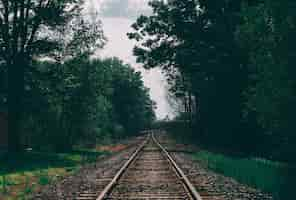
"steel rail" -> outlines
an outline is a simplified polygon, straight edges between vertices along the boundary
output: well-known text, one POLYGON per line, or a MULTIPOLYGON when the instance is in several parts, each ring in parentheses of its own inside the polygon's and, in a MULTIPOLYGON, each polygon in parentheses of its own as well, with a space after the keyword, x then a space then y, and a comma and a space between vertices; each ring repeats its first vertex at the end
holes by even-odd
POLYGON ((120 178, 124 172, 136 157, 138 154, 143 148, 149 139, 149 135, 142 144, 137 149, 128 160, 120 169, 116 174, 109 184, 108 184, 100 194, 96 200, 103 200, 112 189, 116 183, 120 178))
MULTIPOLYGON (((153 134, 154 133, 151 133, 151 137, 152 139, 155 143, 161 150, 164 154, 167 159, 174 169, 174 170, 177 174, 191 196, 194 200, 202 200, 201 196, 199 194, 195 188, 178 165, 176 163, 166 150, 155 138, 153 134)), ((100 194, 96 200, 102 200, 107 197, 108 193, 109 194, 120 178, 126 170, 135 159, 139 153, 144 147, 149 140, 150 136, 150 134, 145 141, 141 144, 128 160, 120 169, 116 174, 109 184, 108 184, 100 194)))
POLYGON ((172 165, 179 176, 180 176, 181 180, 186 187, 189 192, 194 200, 202 200, 201 196, 199 194, 195 188, 184 173, 181 169, 176 163, 167 151, 156 139, 152 132, 152 139, 158 146, 163 152, 168 159, 169 161, 172 165))

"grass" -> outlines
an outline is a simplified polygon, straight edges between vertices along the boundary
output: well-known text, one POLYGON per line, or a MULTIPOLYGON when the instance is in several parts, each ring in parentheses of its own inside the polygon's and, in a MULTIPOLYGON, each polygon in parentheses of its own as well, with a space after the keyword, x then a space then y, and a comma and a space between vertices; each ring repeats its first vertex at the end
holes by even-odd
POLYGON ((210 169, 216 172, 233 178, 239 182, 259 189, 265 192, 271 193, 275 199, 288 200, 293 200, 291 198, 293 183, 292 181, 295 177, 295 168, 290 167, 285 164, 262 159, 250 158, 239 158, 231 157, 221 154, 212 153, 207 151, 201 151, 193 155, 194 157, 210 169))
POLYGON ((43 186, 57 180, 62 177, 73 173, 77 170, 84 164, 96 161, 99 156, 108 153, 107 151, 85 150, 78 150, 68 153, 52 153, 32 152, 28 152, 16 155, 4 154, 0 155, 0 199, 10 200, 21 199, 19 200, 27 199, 33 191, 37 191, 43 186))
MULTIPOLYGON (((193 154, 194 158, 204 165, 206 167, 225 176, 231 177, 239 182, 250 186, 259 189, 264 192, 271 193, 276 200, 294 200, 295 198, 294 192, 295 188, 296 172, 296 166, 278 162, 271 161, 264 159, 235 157, 231 154, 227 154, 225 151, 214 148, 214 151, 207 151, 204 149, 213 149, 208 146, 201 144, 197 145, 205 148, 193 154)), ((196 139, 192 139, 192 130, 184 123, 171 123, 166 125, 167 130, 175 140, 179 143, 193 144, 196 139)))

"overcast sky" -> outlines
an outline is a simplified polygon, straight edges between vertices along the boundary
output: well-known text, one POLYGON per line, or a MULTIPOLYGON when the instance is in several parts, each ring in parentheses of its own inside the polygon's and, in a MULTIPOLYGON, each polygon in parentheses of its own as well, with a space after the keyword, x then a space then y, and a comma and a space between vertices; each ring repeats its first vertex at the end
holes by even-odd
POLYGON ((165 79, 159 69, 153 69, 148 71, 143 69, 140 64, 136 63, 136 59, 133 55, 132 51, 135 43, 127 38, 126 33, 131 31, 130 25, 135 22, 136 18, 141 14, 149 14, 151 11, 148 5, 148 0, 86 0, 88 10, 91 12, 97 11, 103 24, 103 28, 108 41, 108 42, 104 49, 97 52, 97 55, 101 57, 106 57, 115 56, 132 65, 137 70, 142 72, 144 82, 146 87, 150 88, 150 94, 152 98, 157 104, 156 114, 159 119, 166 117, 167 115, 171 116, 172 114, 170 107, 166 100, 165 79))

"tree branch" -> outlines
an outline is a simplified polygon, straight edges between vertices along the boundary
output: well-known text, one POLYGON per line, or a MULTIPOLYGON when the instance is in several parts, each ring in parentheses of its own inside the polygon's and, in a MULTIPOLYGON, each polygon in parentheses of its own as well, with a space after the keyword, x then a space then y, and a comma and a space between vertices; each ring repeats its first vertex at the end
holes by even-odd
MULTIPOLYGON (((37 16, 35 19, 35 22, 34 20, 32 30, 31 32, 28 40, 27 43, 26 48, 27 46, 27 50, 29 53, 31 49, 29 48, 31 47, 33 42, 38 29, 41 23, 41 21, 40 17, 37 16)), ((37 12, 41 9, 43 4, 46 1, 44 0, 40 0, 39 3, 37 10, 37 12)), ((47 7, 51 1, 49 0, 48 0, 47 4, 44 6, 47 7)))
MULTIPOLYGON (((4 15, 3 11, 4 5, 2 9, 1 8, 0 11, 0 19, 1 25, 3 23, 4 19, 4 15), (2 13, 1 11, 2 10, 2 13)), ((1 0, 1 2, 2 2, 2 1, 1 0)))
POLYGON ((24 17, 23 21, 24 21, 22 33, 21 37, 22 37, 21 45, 22 49, 22 51, 25 51, 26 40, 28 35, 28 28, 29 24, 28 26, 29 20, 29 14, 31 7, 31 0, 27 0, 26 6, 25 7, 26 11, 24 11, 25 13, 24 12, 24 17))
POLYGON ((25 39, 26 41, 25 30, 25 23, 26 25, 25 18, 25 0, 21 0, 20 6, 20 10, 19 25, 19 29, 20 45, 20 51, 23 55, 24 51, 24 44, 23 46, 25 39))
POLYGON ((4 14, 3 12, 4 17, 3 24, 3 31, 1 31, 4 43, 5 49, 5 53, 4 57, 8 63, 8 61, 10 56, 10 48, 9 31, 9 5, 8 0, 1 0, 3 4, 4 8, 4 14))
POLYGON ((18 49, 17 50, 18 36, 19 33, 18 28, 18 1, 13 1, 13 19, 12 24, 13 22, 12 31, 12 36, 11 34, 12 40, 12 50, 14 54, 17 53, 18 49))

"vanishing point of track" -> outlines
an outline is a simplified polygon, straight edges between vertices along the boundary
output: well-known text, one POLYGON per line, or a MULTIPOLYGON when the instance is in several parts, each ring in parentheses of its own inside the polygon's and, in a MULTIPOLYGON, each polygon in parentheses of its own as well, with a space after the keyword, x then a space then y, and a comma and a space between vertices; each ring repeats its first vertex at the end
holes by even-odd
POLYGON ((188 179, 169 154, 155 138, 152 133, 146 139, 129 158, 111 180, 106 180, 109 182, 99 194, 82 193, 77 198, 77 200, 99 200, 108 199, 113 200, 124 199, 152 199, 156 200, 160 199, 165 200, 183 200, 188 199, 197 200, 201 200, 200 196, 188 179))

